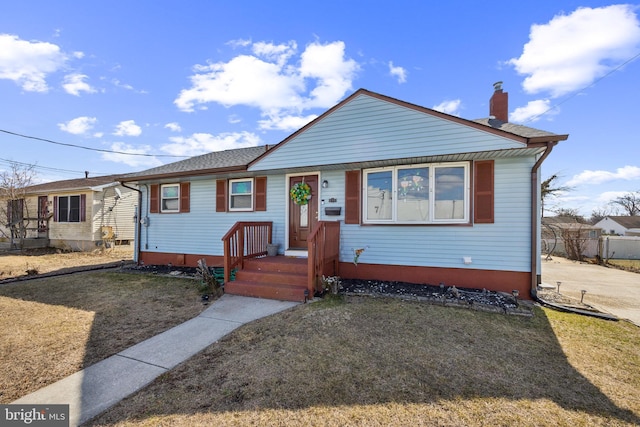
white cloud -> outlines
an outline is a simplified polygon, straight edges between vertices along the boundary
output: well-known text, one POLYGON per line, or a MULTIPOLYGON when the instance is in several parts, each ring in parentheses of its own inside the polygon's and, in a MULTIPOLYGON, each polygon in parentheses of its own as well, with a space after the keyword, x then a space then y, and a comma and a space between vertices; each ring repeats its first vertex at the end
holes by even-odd
POLYGON ((88 79, 88 76, 83 74, 79 74, 70 74, 65 76, 63 86, 64 90, 71 95, 80 96, 80 92, 94 93, 97 91, 87 83, 83 80, 88 79))
POLYGON ((528 102, 526 106, 516 108, 513 112, 509 114, 509 120, 513 122, 522 123, 529 121, 534 122, 538 120, 543 113, 547 116, 558 114, 559 110, 556 108, 550 110, 551 104, 549 99, 542 99, 528 102))
POLYGON ((62 68, 67 60, 67 56, 61 51, 59 46, 46 42, 33 41, 33 42, 22 40, 16 36, 7 34, 0 34, 0 79, 7 79, 12 80, 26 91, 35 92, 47 92, 49 88, 46 81, 47 76, 62 68))
POLYGON ((523 82, 523 87, 527 93, 547 92, 554 98, 580 89, 588 85, 634 55, 640 42, 640 24, 632 5, 612 5, 598 8, 579 8, 570 14, 556 16, 546 24, 532 25, 528 42, 524 47, 522 55, 518 58, 513 58, 507 62, 514 66, 518 73, 527 76, 523 82))
POLYGON ((600 170, 586 170, 572 177, 566 184, 568 186, 600 184, 616 180, 625 180, 627 181, 640 179, 640 167, 627 165, 621 168, 617 168, 615 172, 600 170))
POLYGON ((129 166, 138 168, 142 167, 149 168, 162 165, 162 162, 158 158, 151 156, 129 155, 120 153, 143 154, 151 154, 152 147, 148 145, 134 146, 121 142, 112 142, 109 150, 121 152, 117 153, 102 153, 102 158, 107 161, 125 164, 129 166))
POLYGON ((167 123, 164 127, 174 132, 179 132, 182 130, 180 125, 176 122, 170 122, 172 123, 167 123))
POLYGON ((398 66, 394 66, 392 61, 388 63, 390 75, 397 78, 399 84, 400 83, 404 83, 406 82, 407 72, 405 68, 398 66))
POLYGON ((299 116, 294 116, 289 115, 285 116, 274 116, 267 119, 257 121, 261 130, 271 130, 294 131, 299 129, 318 117, 317 115, 299 116))
POLYGON ((134 120, 126 120, 128 121, 123 121, 118 124, 114 133, 112 134, 119 136, 139 136, 142 132, 141 126, 136 125, 134 120))
POLYGON ((459 111, 461 104, 460 98, 455 100, 446 100, 439 104, 432 107, 432 109, 438 111, 449 114, 459 116, 461 111, 459 111))
POLYGON ((73 119, 65 123, 59 123, 58 126, 61 130, 72 134, 79 135, 85 134, 94 127, 95 123, 97 122, 97 118, 93 117, 82 116, 73 119))
POLYGON ((351 87, 351 83, 360 66, 354 61, 345 57, 345 47, 341 41, 326 44, 316 43, 309 44, 300 55, 299 60, 295 60, 297 46, 295 42, 278 45, 260 42, 251 45, 251 54, 238 55, 229 61, 195 66, 190 88, 182 90, 174 102, 181 111, 192 111, 196 108, 205 109, 207 103, 217 103, 225 106, 244 105, 260 109, 263 116, 272 117, 300 114, 303 110, 311 108, 328 108, 338 102, 351 87))
POLYGON ((210 152, 257 146, 261 143, 259 136, 249 132, 241 132, 239 133, 224 133, 217 135, 213 135, 206 133, 195 133, 188 137, 173 137, 169 138, 172 143, 163 145, 160 150, 169 154, 179 156, 193 156, 210 152))

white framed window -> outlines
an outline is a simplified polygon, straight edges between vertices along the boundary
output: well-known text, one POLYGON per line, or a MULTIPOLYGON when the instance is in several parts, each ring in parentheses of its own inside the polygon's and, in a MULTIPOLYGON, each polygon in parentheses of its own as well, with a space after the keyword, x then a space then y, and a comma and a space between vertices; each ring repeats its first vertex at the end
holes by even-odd
POLYGON ((229 180, 229 211, 253 211, 253 178, 244 179, 233 179, 229 180))
POLYGON ((363 171, 363 222, 374 224, 424 224, 447 223, 465 223, 469 221, 470 191, 469 162, 453 163, 423 164, 369 169, 363 171))
POLYGON ((180 212, 180 184, 166 184, 161 186, 161 212, 165 213, 180 212))

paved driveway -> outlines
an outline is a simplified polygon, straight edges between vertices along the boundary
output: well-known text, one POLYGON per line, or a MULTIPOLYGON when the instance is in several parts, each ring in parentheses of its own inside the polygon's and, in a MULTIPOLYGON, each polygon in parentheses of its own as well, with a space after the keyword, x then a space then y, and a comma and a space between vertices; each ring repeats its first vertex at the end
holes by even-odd
POLYGON ((556 282, 561 281, 560 293, 569 296, 580 299, 582 289, 587 291, 584 297, 584 302, 603 311, 613 314, 620 318, 627 319, 640 326, 640 274, 597 265, 577 262, 558 257, 553 257, 548 262, 543 255, 541 264, 542 270, 542 282, 547 284, 556 286, 556 282))

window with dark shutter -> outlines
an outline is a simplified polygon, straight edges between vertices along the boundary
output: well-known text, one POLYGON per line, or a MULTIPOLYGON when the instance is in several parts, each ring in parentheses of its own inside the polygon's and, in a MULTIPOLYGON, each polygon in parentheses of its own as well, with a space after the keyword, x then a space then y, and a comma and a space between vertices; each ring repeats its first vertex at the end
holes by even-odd
POLYGON ((494 223, 494 160, 487 160, 485 161, 476 161, 474 164, 474 223, 494 223))
POLYGON ((361 190, 360 186, 361 172, 357 170, 345 172, 345 224, 360 224, 360 209, 361 203, 360 194, 361 190))

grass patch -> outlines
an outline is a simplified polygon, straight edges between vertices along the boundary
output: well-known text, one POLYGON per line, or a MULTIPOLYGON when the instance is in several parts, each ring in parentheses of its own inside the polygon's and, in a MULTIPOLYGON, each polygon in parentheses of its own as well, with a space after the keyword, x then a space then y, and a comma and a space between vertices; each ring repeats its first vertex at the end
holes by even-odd
POLYGON ((54 382, 198 315, 203 309, 197 289, 197 282, 193 280, 146 275, 108 272, 78 274, 32 280, 27 282, 0 285, 0 403, 7 403, 54 382))
POLYGON ((635 425, 640 422, 640 355, 638 351, 640 329, 633 325, 538 309, 534 318, 522 318, 387 299, 364 298, 338 299, 306 305, 245 325, 94 420, 90 425, 187 425, 191 426, 226 425, 473 425, 635 425))

